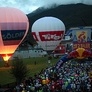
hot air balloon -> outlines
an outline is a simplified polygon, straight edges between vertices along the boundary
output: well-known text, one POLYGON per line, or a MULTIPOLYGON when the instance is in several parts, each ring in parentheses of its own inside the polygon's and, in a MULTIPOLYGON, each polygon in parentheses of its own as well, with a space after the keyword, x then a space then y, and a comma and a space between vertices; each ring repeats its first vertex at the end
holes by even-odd
POLYGON ((79 55, 79 53, 75 50, 73 51, 68 54, 68 58, 77 58, 79 55))
POLYGON ((19 45, 25 37, 27 33, 29 25, 28 19, 24 13, 18 9, 9 7, 0 7, 0 55, 3 57, 4 61, 8 61, 8 60, 13 54, 19 45))
POLYGON ((59 19, 54 17, 49 16, 47 17, 43 17, 35 21, 32 26, 32 34, 35 40, 37 41, 38 45, 40 45, 43 49, 47 51, 51 51, 55 49, 58 44, 60 43, 62 38, 63 38, 65 31, 65 26, 63 22, 59 19))

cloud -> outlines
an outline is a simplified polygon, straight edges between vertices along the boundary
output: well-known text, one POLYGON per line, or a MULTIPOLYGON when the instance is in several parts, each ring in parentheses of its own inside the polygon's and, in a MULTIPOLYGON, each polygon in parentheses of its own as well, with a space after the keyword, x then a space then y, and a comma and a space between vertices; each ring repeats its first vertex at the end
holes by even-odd
POLYGON ((3 7, 13 7, 17 8, 21 10, 27 14, 35 10, 40 7, 44 7, 48 8, 53 4, 60 5, 73 4, 81 3, 89 5, 92 5, 92 0, 0 0, 0 6, 3 7))

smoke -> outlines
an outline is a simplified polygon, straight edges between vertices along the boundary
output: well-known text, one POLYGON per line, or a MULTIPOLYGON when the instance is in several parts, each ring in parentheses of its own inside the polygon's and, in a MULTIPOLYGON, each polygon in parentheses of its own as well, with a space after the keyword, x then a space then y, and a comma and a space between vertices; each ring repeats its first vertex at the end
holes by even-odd
POLYGON ((30 13, 40 7, 43 7, 48 8, 54 4, 59 5, 73 4, 81 3, 89 5, 92 5, 92 0, 0 0, 0 6, 3 7, 13 7, 17 8, 21 10, 25 13, 27 14, 30 13))

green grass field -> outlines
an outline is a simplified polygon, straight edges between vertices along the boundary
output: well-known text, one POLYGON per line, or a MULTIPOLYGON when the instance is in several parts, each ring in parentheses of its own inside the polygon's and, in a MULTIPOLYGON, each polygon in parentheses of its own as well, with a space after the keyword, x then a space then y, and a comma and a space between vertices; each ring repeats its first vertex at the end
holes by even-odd
MULTIPOLYGON (((35 58, 23 59, 24 63, 27 64, 28 69, 30 70, 29 75, 30 76, 35 76, 33 75, 38 73, 43 69, 47 68, 49 65, 48 66, 48 61, 47 57, 38 57, 40 58, 35 58), (35 66, 35 62, 36 60, 36 64, 35 66)), ((15 81, 12 76, 11 76, 9 71, 11 67, 6 67, 3 65, 6 64, 2 61, 0 61, 0 85, 5 85, 11 83, 15 81)), ((52 58, 51 63, 51 65, 53 65, 57 62, 59 58, 57 59, 52 58)), ((11 64, 9 61, 9 65, 11 66, 11 64)))

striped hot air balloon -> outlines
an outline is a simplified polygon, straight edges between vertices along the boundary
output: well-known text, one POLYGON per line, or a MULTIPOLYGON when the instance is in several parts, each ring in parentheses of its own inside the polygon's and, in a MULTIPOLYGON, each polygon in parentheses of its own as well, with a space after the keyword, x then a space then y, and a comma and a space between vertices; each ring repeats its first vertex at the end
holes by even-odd
POLYGON ((18 9, 9 7, 0 7, 0 54, 3 58, 5 61, 9 61, 8 60, 12 55, 15 51, 26 35, 28 30, 29 24, 28 19, 24 13, 18 9))

